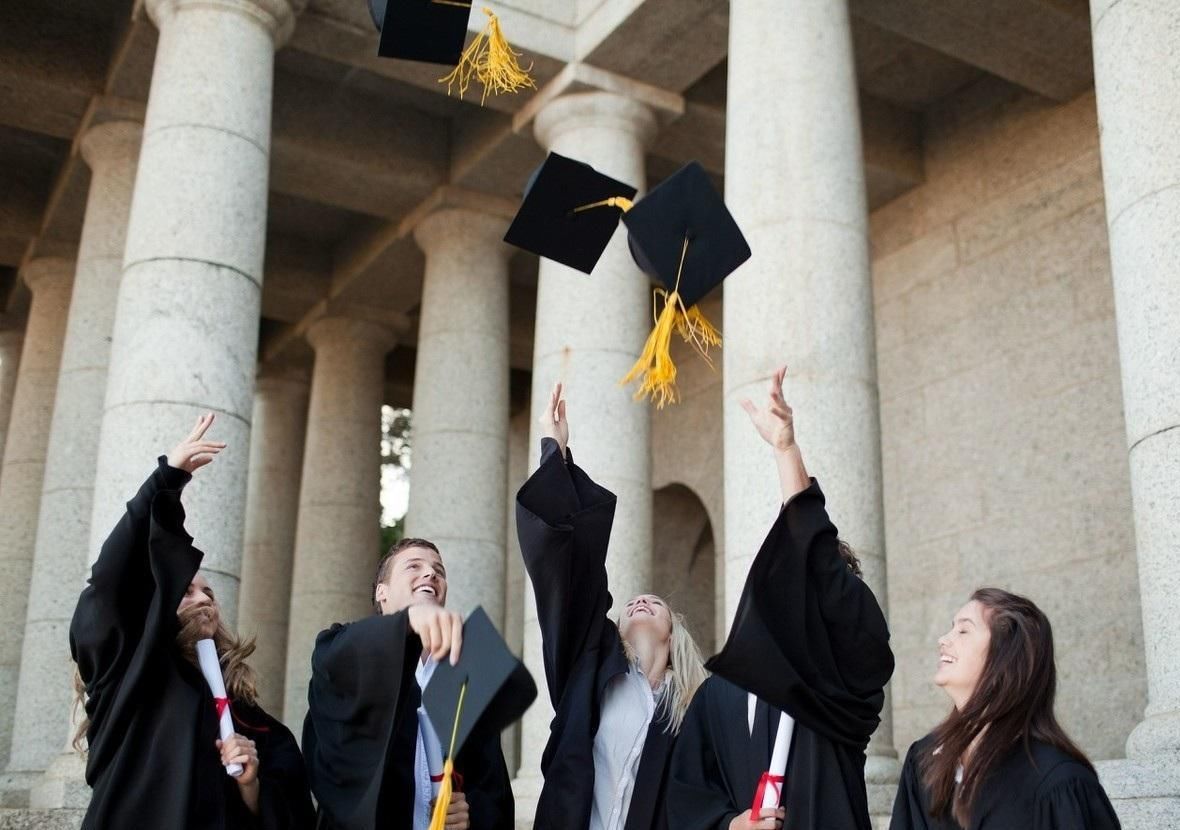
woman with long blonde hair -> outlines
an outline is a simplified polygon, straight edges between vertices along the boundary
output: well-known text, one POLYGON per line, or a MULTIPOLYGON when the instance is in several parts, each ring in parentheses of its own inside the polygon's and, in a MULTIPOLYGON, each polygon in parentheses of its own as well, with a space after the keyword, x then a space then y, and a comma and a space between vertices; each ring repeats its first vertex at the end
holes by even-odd
POLYGON ((577 467, 568 448, 569 430, 561 384, 556 384, 541 420, 543 435, 541 465, 517 493, 517 528, 525 566, 534 587, 549 691, 556 714, 541 766, 545 781, 538 802, 534 830, 653 830, 666 828, 664 788, 669 758, 691 699, 706 676, 702 657, 682 618, 657 594, 639 594, 624 604, 617 622, 607 616, 612 603, 604 562, 617 498, 577 467))

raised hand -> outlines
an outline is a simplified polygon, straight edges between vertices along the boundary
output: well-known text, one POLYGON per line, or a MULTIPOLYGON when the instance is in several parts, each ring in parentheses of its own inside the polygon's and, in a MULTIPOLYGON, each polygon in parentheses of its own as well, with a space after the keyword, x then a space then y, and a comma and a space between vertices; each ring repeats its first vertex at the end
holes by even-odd
POLYGON ((411 629, 419 636, 424 651, 438 662, 450 655, 451 665, 456 665, 460 655, 462 643, 462 619, 459 614, 447 611, 441 606, 432 604, 411 605, 407 610, 408 620, 411 629))
POLYGON ((216 418, 211 412, 199 416, 193 429, 187 437, 179 443, 168 453, 167 460, 168 465, 191 474, 197 469, 211 462, 220 451, 226 447, 226 442, 208 441, 204 439, 205 434, 216 418))
POLYGON ((782 366, 775 373, 770 384, 768 405, 765 409, 761 409, 748 399, 741 400, 741 405, 748 415, 761 437, 777 451, 786 452, 795 446, 795 437, 792 410, 783 397, 782 384, 787 370, 787 366, 782 366))
POLYGON ((566 406, 565 401, 562 397, 563 386, 559 381, 553 388, 547 406, 540 416, 539 421, 542 431, 542 437, 548 437, 554 439, 559 445, 561 455, 564 459, 569 437, 569 429, 566 417, 566 406))

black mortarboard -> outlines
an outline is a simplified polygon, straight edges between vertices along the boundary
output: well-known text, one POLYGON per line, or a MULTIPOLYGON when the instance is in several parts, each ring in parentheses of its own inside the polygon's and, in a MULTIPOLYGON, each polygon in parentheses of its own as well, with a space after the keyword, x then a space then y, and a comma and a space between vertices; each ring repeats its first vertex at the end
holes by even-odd
POLYGON ((423 704, 445 752, 451 746, 450 759, 458 754, 466 739, 477 729, 482 733, 496 734, 521 717, 538 694, 535 682, 526 668, 510 651, 482 607, 477 607, 464 621, 462 646, 458 665, 452 666, 447 660, 437 665, 422 696, 423 704), (461 693, 464 701, 459 705, 461 693))
POLYGON ((677 290, 685 307, 690 308, 751 256, 751 251, 738 226, 701 165, 695 161, 686 165, 651 190, 622 217, 629 232, 629 242, 633 258, 644 272, 661 281, 669 291, 677 290))
POLYGON ((380 35, 378 56, 442 64, 453 66, 459 62, 467 36, 471 5, 463 0, 450 0, 444 3, 437 0, 368 0, 370 13, 380 35))
POLYGON ((504 239, 508 243, 590 274, 616 229, 621 211, 630 207, 636 188, 598 172, 588 164, 551 152, 544 162, 533 174, 526 186, 524 200, 504 239))

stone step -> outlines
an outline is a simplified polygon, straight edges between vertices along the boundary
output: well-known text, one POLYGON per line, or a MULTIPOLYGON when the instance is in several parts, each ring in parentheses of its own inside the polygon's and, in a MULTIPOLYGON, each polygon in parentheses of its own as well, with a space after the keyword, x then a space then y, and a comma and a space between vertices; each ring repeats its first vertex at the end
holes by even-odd
POLYGON ((0 830, 79 830, 84 814, 82 810, 65 809, 43 810, 23 808, 19 809, 0 809, 0 830))

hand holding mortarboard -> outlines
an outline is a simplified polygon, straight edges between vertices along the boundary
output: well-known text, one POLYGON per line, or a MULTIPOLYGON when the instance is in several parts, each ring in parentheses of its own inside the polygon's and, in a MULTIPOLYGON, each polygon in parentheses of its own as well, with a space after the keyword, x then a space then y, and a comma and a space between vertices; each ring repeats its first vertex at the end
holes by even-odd
POLYGON ((449 656, 451 666, 455 665, 460 658, 463 641, 463 622, 460 615, 435 604, 410 605, 407 611, 407 618, 410 628, 421 639, 423 652, 440 663, 449 656))

